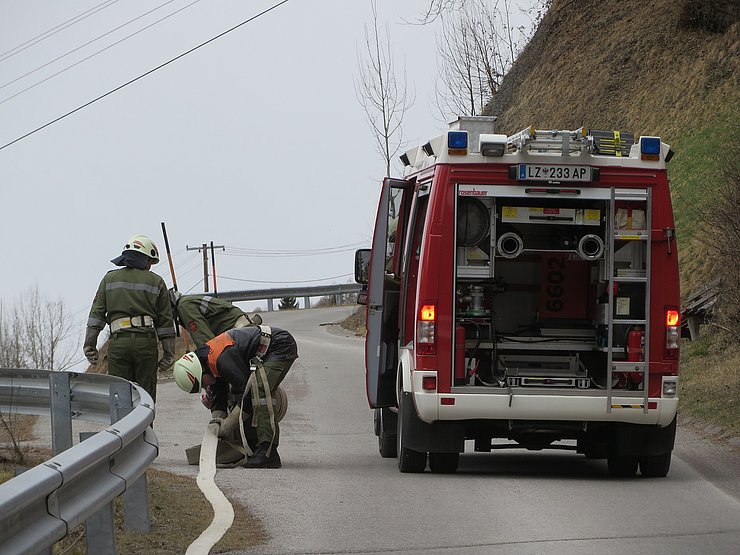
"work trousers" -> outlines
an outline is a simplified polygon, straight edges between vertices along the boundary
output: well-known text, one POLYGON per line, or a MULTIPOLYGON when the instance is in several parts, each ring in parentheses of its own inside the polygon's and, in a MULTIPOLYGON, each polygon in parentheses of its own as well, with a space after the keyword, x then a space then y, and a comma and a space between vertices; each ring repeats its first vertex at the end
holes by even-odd
POLYGON ((157 368, 158 364, 158 340, 156 334, 153 330, 151 332, 117 331, 112 334, 108 346, 108 374, 120 377, 130 381, 135 382, 148 392, 156 403, 157 368))
MULTIPOLYGON (((258 370, 257 380, 259 388, 260 404, 258 411, 258 420, 256 430, 258 443, 268 443, 272 442, 274 447, 279 444, 279 424, 275 421, 275 428, 274 441, 270 417, 269 410, 265 401, 266 399, 263 381, 258 370)), ((274 392, 283 380, 291 367, 295 359, 289 360, 268 361, 264 363, 264 367, 272 397, 274 397, 274 392)), ((246 395, 250 395, 249 391, 246 395)))

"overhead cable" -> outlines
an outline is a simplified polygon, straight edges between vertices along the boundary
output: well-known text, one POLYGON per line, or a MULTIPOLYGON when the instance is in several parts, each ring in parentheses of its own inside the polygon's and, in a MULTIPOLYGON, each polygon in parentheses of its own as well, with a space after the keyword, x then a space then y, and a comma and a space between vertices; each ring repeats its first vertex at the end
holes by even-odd
POLYGON ((289 1, 290 0, 283 0, 244 21, 202 43, 175 57, 111 90, 60 116, 13 140, 1 146, 0 151, 38 132, 104 98, 145 77, 214 41, 239 28, 246 24, 251 22, 273 10, 289 1))
POLYGON ((118 2, 120 0, 108 0, 100 4, 40 34, 1 54, 0 55, 0 62, 5 60, 34 45, 78 22, 118 2))
MULTIPOLYGON (((194 1, 179 9, 142 28, 82 59, 45 78, 42 80, 0 101, 0 105, 13 98, 30 90, 56 76, 67 71, 72 68, 138 34, 188 8, 201 0, 194 0, 194 1)), ((177 0, 168 0, 168 1, 113 29, 91 40, 16 78, 0 86, 0 90, 68 56, 132 23, 177 0)))

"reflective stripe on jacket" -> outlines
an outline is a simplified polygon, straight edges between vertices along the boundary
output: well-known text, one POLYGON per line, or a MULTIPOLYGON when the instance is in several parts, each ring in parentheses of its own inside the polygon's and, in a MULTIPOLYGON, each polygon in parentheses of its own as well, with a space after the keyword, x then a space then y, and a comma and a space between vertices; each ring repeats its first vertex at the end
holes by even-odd
MULTIPOLYGON (((91 307, 87 324, 91 328, 100 329, 115 320, 134 316, 148 316, 152 317, 157 335, 161 338, 174 336, 175 332, 167 288, 162 278, 151 271, 125 267, 107 272, 101 281, 91 307)), ((137 329, 133 328, 128 332, 136 333, 137 329)), ((142 331, 151 331, 145 327, 142 331)))

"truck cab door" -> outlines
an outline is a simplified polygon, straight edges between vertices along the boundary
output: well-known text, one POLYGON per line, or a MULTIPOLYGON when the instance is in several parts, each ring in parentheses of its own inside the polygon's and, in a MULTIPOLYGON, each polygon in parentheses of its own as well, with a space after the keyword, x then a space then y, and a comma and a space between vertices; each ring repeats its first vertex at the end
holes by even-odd
POLYGON ((365 357, 366 367, 366 390, 370 408, 396 406, 396 378, 398 362, 399 304, 401 282, 401 252, 404 244, 409 211, 415 183, 398 179, 384 178, 376 220, 370 261, 367 300, 367 328, 365 357))

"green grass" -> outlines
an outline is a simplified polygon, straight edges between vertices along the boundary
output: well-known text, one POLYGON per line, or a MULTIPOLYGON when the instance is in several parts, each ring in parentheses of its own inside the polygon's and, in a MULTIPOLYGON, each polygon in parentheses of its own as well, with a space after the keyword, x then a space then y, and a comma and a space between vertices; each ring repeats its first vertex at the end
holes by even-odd
POLYGON ((740 347, 736 339, 723 332, 717 333, 706 333, 710 330, 703 329, 704 336, 694 342, 686 342, 682 345, 680 379, 680 400, 679 409, 683 414, 692 416, 714 425, 723 427, 733 435, 740 435, 740 420, 737 416, 740 412, 740 347))

